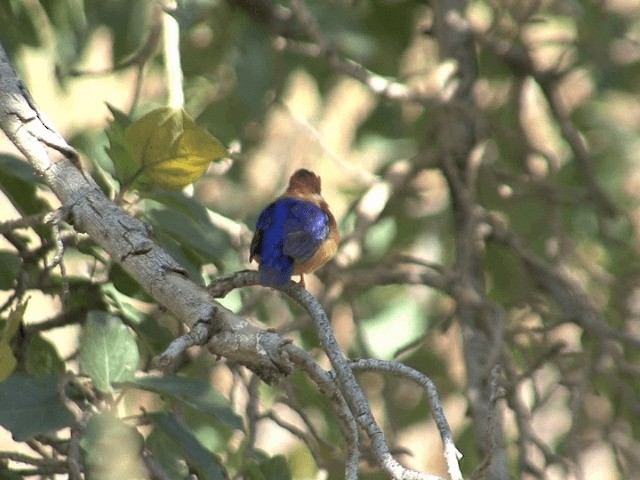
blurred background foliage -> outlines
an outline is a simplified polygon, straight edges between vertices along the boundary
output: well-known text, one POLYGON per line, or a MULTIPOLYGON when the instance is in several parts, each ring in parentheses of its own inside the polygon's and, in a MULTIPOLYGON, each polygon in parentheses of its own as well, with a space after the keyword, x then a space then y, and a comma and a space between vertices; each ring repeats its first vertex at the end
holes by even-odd
MULTIPOLYGON (((38 105, 81 153, 83 165, 111 197, 153 227, 154 236, 198 282, 209 283, 218 275, 248 267, 248 243, 258 212, 282 191, 291 172, 305 166, 322 175, 324 194, 341 226, 343 241, 336 259, 308 280, 309 289, 326 307, 340 344, 350 357, 396 358, 430 376, 437 385, 462 458, 463 473, 470 475, 482 460, 468 410, 466 376, 454 297, 410 276, 425 271, 448 272, 454 269, 454 225, 447 183, 437 164, 436 111, 453 65, 439 60, 429 3, 400 0, 309 0, 304 6, 317 24, 318 38, 293 13, 300 1, 183 0, 170 11, 179 26, 186 111, 232 152, 229 159, 215 163, 188 192, 133 191, 122 197, 108 149, 113 129, 167 103, 167 71, 160 34, 163 19, 155 2, 140 0, 4 0, 0 5, 0 39, 38 105), (378 75, 408 86, 421 101, 400 100, 373 87, 378 75)), ((640 271, 638 259, 640 224, 640 3, 636 0, 472 0, 466 14, 476 39, 478 78, 474 86, 477 144, 470 159, 476 203, 514 236, 477 232, 487 296, 507 312, 498 359, 504 368, 504 426, 513 478, 640 479, 640 271), (571 318, 526 261, 521 246, 530 255, 565 274, 580 288, 607 329, 590 328, 581 318, 571 318)), ((29 298, 18 333, 8 338, 18 366, 0 394, 1 452, 3 478, 20 478, 45 466, 15 462, 20 456, 65 451, 70 419, 61 403, 46 423, 12 409, 17 397, 7 394, 40 380, 27 398, 46 399, 65 370, 106 376, 101 392, 72 380, 69 396, 88 413, 88 403, 103 413, 91 416, 80 445, 86 467, 98 478, 154 477, 145 455, 171 478, 186 478, 191 471, 203 478, 342 478, 344 450, 332 409, 310 381, 297 372, 283 386, 267 387, 239 366, 194 350, 177 370, 192 383, 141 384, 132 375, 92 370, 115 352, 140 374, 151 370, 151 361, 181 329, 124 271, 86 237, 64 229, 64 269, 44 267, 56 254, 50 226, 14 230, 7 222, 44 213, 59 204, 4 139, 0 164, 0 258, 1 318, 10 326, 9 311, 29 298), (78 335, 91 338, 91 318, 108 316, 109 335, 134 337, 136 342, 114 340, 114 352, 79 351, 78 335), (131 448, 105 449, 104 431, 131 448)), ((404 464, 446 477, 439 439, 421 389, 402 380, 371 373, 358 375, 387 438, 404 464)), ((224 305, 292 338, 327 367, 308 317, 276 292, 255 288, 229 294, 224 305)), ((386 478, 375 465, 363 466, 362 479, 386 478)))

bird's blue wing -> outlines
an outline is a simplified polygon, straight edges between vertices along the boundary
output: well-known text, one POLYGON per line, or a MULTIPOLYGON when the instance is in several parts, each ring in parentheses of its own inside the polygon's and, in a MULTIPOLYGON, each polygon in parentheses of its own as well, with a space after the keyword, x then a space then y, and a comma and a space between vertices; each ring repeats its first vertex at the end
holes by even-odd
POLYGON ((299 262, 305 261, 311 258, 316 252, 322 243, 329 235, 329 222, 327 214, 321 209, 314 204, 300 199, 289 199, 289 214, 285 223, 285 238, 283 246, 283 253, 288 256, 299 262))

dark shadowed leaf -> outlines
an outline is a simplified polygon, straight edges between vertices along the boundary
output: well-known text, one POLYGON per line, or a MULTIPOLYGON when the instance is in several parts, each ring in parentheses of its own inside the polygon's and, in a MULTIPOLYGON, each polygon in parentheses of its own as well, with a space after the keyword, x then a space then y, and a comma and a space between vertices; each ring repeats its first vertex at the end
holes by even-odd
POLYGON ((14 156, 8 155, 0 155, 0 189, 4 193, 15 208, 23 215, 30 215, 42 212, 50 208, 46 201, 38 197, 36 186, 41 183, 41 179, 36 175, 30 165, 14 156))
POLYGON ((222 233, 214 228, 209 224, 204 224, 196 221, 179 211, 172 210, 151 200, 146 200, 142 202, 145 207, 145 215, 156 231, 160 230, 184 246, 188 247, 201 256, 208 262, 214 262, 223 256, 227 247, 222 233))
POLYGON ((58 394, 58 377, 52 376, 37 378, 28 377, 21 374, 15 374, 0 384, 0 425, 9 430, 16 441, 22 441, 30 439, 37 435, 50 433, 69 426, 74 422, 73 417, 60 401, 58 394))
POLYGON ((234 413, 228 401, 220 394, 203 381, 187 377, 177 376, 166 376, 164 377, 147 377, 137 378, 130 382, 133 386, 168 396, 181 401, 193 408, 212 415, 230 428, 243 429, 242 419, 234 413))
POLYGON ((175 447, 174 441, 169 437, 159 428, 155 428, 146 438, 146 448, 150 451, 154 458, 160 465, 165 473, 172 479, 187 479, 189 476, 189 467, 175 447))
POLYGON ((152 353, 157 354, 161 352, 172 340, 173 336, 169 330, 158 322, 157 317, 154 313, 143 312, 137 307, 134 299, 118 291, 112 283, 107 283, 101 287, 103 294, 112 301, 115 307, 119 310, 119 314, 124 321, 135 330, 139 338, 149 349, 152 353))
POLYGON ((181 453, 192 467, 196 470, 199 479, 204 480, 223 480, 228 479, 227 473, 217 456, 205 448, 185 425, 180 422, 172 413, 161 412, 148 415, 157 428, 160 428, 173 444, 175 449, 181 453))
POLYGON ((9 290, 14 288, 17 277, 20 271, 21 261, 17 254, 7 251, 0 251, 0 290, 9 290))
POLYGON ((51 342, 39 334, 36 334, 30 337, 29 346, 27 353, 26 364, 26 369, 28 374, 34 376, 41 376, 61 374, 65 373, 65 366, 64 362, 60 357, 57 350, 51 342))

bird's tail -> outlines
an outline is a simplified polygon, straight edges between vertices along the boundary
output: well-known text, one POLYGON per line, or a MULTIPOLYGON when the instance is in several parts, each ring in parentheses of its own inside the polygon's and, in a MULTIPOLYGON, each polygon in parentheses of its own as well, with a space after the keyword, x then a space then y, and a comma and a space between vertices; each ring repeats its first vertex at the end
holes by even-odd
POLYGON ((281 287, 287 284, 293 273, 293 264, 291 260, 285 257, 278 262, 273 262, 276 264, 268 264, 264 263, 260 264, 259 269, 260 284, 269 287, 281 287))

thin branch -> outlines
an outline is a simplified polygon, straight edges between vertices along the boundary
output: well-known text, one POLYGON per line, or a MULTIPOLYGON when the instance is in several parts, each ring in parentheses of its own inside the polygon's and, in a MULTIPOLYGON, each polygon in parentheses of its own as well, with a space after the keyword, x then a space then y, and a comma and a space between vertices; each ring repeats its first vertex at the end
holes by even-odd
MULTIPOLYGON (((441 478, 434 475, 413 471, 404 467, 397 462, 390 452, 382 431, 375 421, 371 412, 368 400, 356 380, 350 365, 337 343, 329 321, 323 308, 309 292, 294 282, 290 282, 280 289, 303 307, 314 321, 321 344, 333 367, 340 394, 357 423, 367 434, 371 442, 378 464, 384 468, 393 478, 411 480, 437 480, 441 478)), ((216 297, 223 296, 235 288, 258 284, 259 277, 257 271, 242 271, 217 279, 209 288, 209 292, 216 297)), ((306 355, 300 358, 300 350, 290 343, 286 348, 289 353, 288 358, 296 363, 303 359, 306 368, 310 368, 309 359, 306 355)), ((334 393, 333 399, 339 401, 334 393)))
POLYGON ((323 459, 318 447, 315 437, 279 417, 275 412, 270 411, 260 416, 261 419, 268 419, 272 421, 282 428, 296 437, 307 446, 316 464, 321 468, 326 468, 326 463, 323 459))
POLYGON ((335 47, 325 36, 313 17, 309 13, 304 3, 300 0, 291 0, 291 10, 287 10, 276 4, 267 0, 230 0, 230 3, 240 6, 251 17, 257 22, 266 23, 278 37, 274 43, 274 47, 278 50, 288 50, 314 58, 322 58, 336 71, 347 75, 361 82, 377 95, 391 100, 413 102, 426 106, 432 106, 437 103, 437 98, 431 98, 392 78, 386 78, 373 72, 354 60, 341 56, 335 47), (304 38, 310 39, 312 43, 306 46, 300 42, 304 38))
POLYGON ((432 413, 440 434, 444 449, 444 454, 449 474, 452 480, 459 480, 463 479, 458 462, 462 457, 462 453, 455 446, 452 433, 447 420, 435 385, 429 377, 418 371, 401 363, 397 362, 374 359, 357 359, 350 362, 352 368, 359 370, 381 371, 408 378, 418 384, 426 391, 428 400, 431 407, 432 413))
POLYGON ((315 323, 320 342, 332 365, 335 373, 336 379, 344 398, 359 425, 367 434, 370 440, 378 463, 394 478, 410 480, 416 479, 429 480, 435 480, 441 478, 435 475, 413 471, 402 466, 392 455, 384 438, 384 434, 373 417, 368 400, 363 391, 357 382, 348 361, 344 356, 335 338, 329 321, 323 308, 310 293, 298 285, 291 282, 280 290, 304 307, 315 323))
POLYGON ((345 479, 350 480, 358 480, 358 467, 360 456, 360 443, 358 425, 342 394, 335 381, 334 376, 321 368, 308 352, 290 343, 286 348, 291 361, 315 383, 320 391, 330 399, 345 441, 347 452, 345 464, 345 479))

